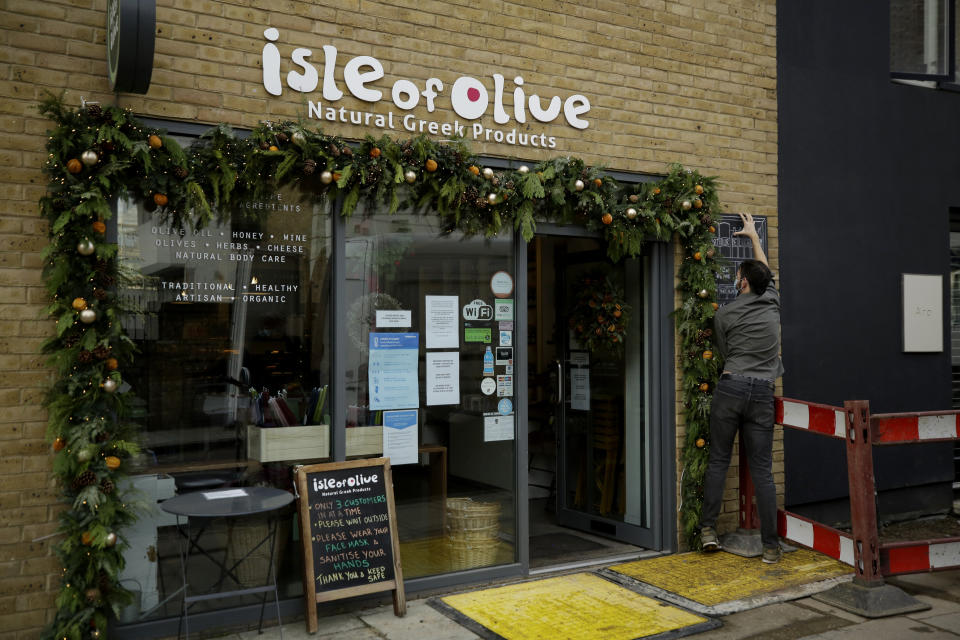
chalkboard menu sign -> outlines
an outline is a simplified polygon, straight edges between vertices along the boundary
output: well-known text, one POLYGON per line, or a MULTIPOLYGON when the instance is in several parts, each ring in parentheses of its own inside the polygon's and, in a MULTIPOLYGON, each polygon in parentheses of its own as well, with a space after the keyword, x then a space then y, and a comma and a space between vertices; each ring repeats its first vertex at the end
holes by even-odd
POLYGON ((405 600, 397 534, 391 470, 389 458, 372 459, 302 466, 296 470, 301 530, 304 549, 304 573, 308 631, 313 634, 318 628, 316 603, 393 589, 395 614, 401 617, 405 612, 405 600))
MULTIPOLYGON (((752 240, 744 236, 734 236, 734 232, 741 230, 744 226, 738 214, 724 214, 716 224, 717 230, 712 243, 717 249, 718 254, 724 258, 720 271, 717 275, 717 302, 722 305, 736 298, 735 276, 736 272, 743 260, 753 258, 752 240)), ((763 251, 767 252, 767 216, 754 216, 754 221, 763 251)))

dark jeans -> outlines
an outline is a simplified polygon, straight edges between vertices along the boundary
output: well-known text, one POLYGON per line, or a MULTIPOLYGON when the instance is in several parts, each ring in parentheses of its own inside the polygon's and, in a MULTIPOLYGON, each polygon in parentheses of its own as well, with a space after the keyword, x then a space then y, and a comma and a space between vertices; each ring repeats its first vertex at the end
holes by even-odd
POLYGON ((772 471, 772 451, 775 415, 773 390, 771 384, 755 381, 721 379, 713 396, 710 420, 710 442, 709 461, 705 476, 704 501, 700 525, 714 527, 721 509, 726 475, 729 467, 734 440, 738 430, 743 441, 754 486, 761 527, 761 540, 765 548, 778 546, 776 492, 772 471))

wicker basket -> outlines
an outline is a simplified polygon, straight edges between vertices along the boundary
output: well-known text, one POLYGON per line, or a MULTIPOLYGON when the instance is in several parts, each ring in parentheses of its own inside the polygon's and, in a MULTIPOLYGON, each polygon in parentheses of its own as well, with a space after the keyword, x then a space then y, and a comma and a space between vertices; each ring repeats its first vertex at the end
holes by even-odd
MULTIPOLYGON (((226 561, 226 566, 230 567, 257 545, 261 544, 233 570, 241 587, 251 587, 262 586, 268 582, 268 575, 270 552, 269 540, 261 543, 269 533, 269 522, 263 518, 250 518, 230 522, 226 561)), ((282 518, 277 524, 274 557, 274 570, 276 570, 290 536, 291 522, 290 518, 282 518)))
POLYGON ((500 504, 496 502, 483 502, 475 501, 470 498, 449 498, 446 503, 447 513, 447 535, 462 540, 486 540, 497 539, 499 532, 499 523, 501 508, 500 504))
POLYGON ((471 568, 489 566, 495 564, 499 543, 499 538, 487 539, 480 539, 466 540, 452 535, 447 537, 447 544, 453 570, 461 570, 471 568))

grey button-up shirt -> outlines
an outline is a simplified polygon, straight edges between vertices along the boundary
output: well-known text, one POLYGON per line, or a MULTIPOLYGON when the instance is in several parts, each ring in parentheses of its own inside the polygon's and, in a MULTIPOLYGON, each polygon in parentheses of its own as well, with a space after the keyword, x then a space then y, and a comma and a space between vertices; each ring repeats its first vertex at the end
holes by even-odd
POLYGON ((771 283, 761 296, 747 291, 719 309, 714 318, 714 334, 719 353, 724 360, 724 371, 751 377, 774 380, 782 375, 784 370, 780 356, 780 293, 771 283))

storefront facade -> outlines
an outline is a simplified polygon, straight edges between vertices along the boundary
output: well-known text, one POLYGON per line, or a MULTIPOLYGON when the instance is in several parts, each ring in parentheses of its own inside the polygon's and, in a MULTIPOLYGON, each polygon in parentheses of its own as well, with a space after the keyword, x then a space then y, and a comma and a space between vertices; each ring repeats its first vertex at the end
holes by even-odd
MULTIPOLYGON (((206 225, 180 227, 164 217, 165 205, 130 195, 114 202, 103 240, 118 247, 118 262, 130 276, 115 289, 131 310, 121 322, 138 353, 123 373, 120 392, 131 394, 142 454, 130 468, 134 483, 153 503, 185 491, 263 485, 288 488, 295 463, 392 455, 402 564, 408 592, 514 576, 563 562, 549 548, 566 530, 612 541, 610 554, 686 548, 678 516, 688 396, 672 312, 685 302, 675 286, 687 255, 680 241, 650 239, 636 256, 611 261, 603 226, 539 222, 531 235, 511 226, 491 235, 407 199, 403 190, 468 155, 489 194, 470 184, 455 198, 497 206, 497 193, 521 193, 519 182, 559 157, 583 161, 587 192, 597 172, 637 191, 664 178, 673 162, 717 179, 723 211, 765 215, 768 252, 777 270, 775 3, 613 3, 591 7, 506 3, 487 9, 451 3, 363 3, 338 9, 293 0, 277 8, 260 3, 162 2, 156 8, 153 68, 147 94, 111 93, 104 44, 107 7, 25 3, 7 8, 8 66, 3 226, 8 239, 4 254, 4 437, 7 559, 16 570, 0 581, 9 596, 11 629, 39 629, 52 619, 60 566, 53 554, 58 512, 43 397, 52 377, 38 351, 53 330, 48 320, 36 320, 47 303, 41 254, 50 230, 36 213, 46 189, 44 132, 53 126, 34 109, 45 91, 65 90, 64 104, 81 109, 81 99, 120 107, 186 150, 213 125, 231 125, 240 141, 253 129, 267 154, 298 146, 297 128, 317 129, 344 142, 323 155, 394 153, 413 176, 398 175, 398 211, 391 200, 316 197, 328 184, 350 179, 297 165, 302 178, 261 197, 239 200, 206 225), (447 146, 439 166, 413 161, 420 133, 447 146), (476 512, 476 520, 456 522, 455 499, 476 512), (605 330, 603 346, 593 335, 595 321, 605 330), (595 319, 595 301, 611 318, 595 319), (459 526, 472 539, 448 535, 459 526)), ((174 632, 178 607, 175 521, 156 510, 127 532, 122 582, 140 601, 121 616, 120 637, 151 637, 174 632)), ((298 527, 292 512, 281 521, 277 569, 284 609, 291 615, 303 609, 298 527)), ((203 542, 229 556, 241 545, 244 527, 224 523, 203 542)), ((196 608, 198 625, 222 626, 222 607, 239 606, 237 624, 250 612, 242 602, 196 608)), ((722 527, 736 526, 736 499, 732 487, 722 527)), ((207 579, 215 569, 200 564, 195 579, 207 579)))

